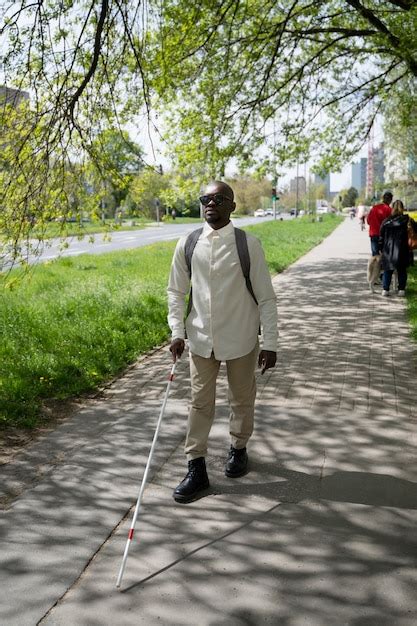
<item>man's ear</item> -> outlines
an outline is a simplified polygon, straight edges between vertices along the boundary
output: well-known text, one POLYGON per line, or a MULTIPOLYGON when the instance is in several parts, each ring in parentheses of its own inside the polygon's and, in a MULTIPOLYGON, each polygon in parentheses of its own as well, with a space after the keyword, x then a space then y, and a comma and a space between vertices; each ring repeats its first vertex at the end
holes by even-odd
POLYGON ((232 202, 232 208, 231 212, 234 212, 236 207, 236 203, 234 202, 232 202))

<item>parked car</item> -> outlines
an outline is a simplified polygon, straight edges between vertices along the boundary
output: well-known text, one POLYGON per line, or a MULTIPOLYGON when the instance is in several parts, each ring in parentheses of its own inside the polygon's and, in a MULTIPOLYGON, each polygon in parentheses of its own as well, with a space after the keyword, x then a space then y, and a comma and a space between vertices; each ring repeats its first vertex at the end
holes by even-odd
POLYGON ((264 209, 257 209, 256 211, 255 209, 254 216, 257 217, 265 217, 266 215, 266 213, 264 209))
POLYGON ((265 215, 268 216, 268 215, 272 216, 274 215, 274 211, 273 208, 267 208, 265 211, 265 215))

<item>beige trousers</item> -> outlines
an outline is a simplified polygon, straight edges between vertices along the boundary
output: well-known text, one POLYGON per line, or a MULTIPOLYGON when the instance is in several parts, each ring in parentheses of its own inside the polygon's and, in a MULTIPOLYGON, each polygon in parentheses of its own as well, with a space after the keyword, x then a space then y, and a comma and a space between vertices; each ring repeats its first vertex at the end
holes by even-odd
MULTIPOLYGON (((209 359, 190 353, 191 390, 191 401, 185 446, 185 452, 188 460, 206 456, 208 439, 215 413, 216 382, 221 362, 212 355, 209 359)), ((231 443, 235 448, 244 448, 253 431, 255 398, 256 394, 255 370, 259 349, 258 342, 254 348, 248 355, 226 361, 228 385, 228 397, 230 409, 229 424, 231 443)))

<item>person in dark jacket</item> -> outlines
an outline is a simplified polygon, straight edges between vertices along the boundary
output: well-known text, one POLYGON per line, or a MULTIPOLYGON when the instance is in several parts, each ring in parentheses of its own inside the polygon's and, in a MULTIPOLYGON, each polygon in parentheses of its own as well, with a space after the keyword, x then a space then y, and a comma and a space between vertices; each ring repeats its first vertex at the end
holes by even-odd
POLYGON ((404 213, 404 206, 401 200, 397 200, 393 203, 391 215, 382 222, 380 232, 379 245, 382 255, 383 285, 382 296, 388 296, 393 273, 396 269, 398 277, 398 296, 405 296, 405 291, 407 280, 407 268, 411 262, 411 258, 410 249, 408 243, 408 226, 409 216, 404 213))

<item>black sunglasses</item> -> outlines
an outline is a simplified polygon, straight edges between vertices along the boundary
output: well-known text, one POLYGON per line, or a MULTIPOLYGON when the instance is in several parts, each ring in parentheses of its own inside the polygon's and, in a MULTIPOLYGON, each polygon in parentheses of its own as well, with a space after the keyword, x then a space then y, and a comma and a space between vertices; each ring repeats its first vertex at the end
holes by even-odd
POLYGON ((215 194, 210 194, 204 195, 199 198, 200 201, 203 206, 206 206, 211 202, 209 201, 213 201, 216 206, 218 206, 222 204, 225 200, 232 200, 233 199, 218 193, 215 194))

